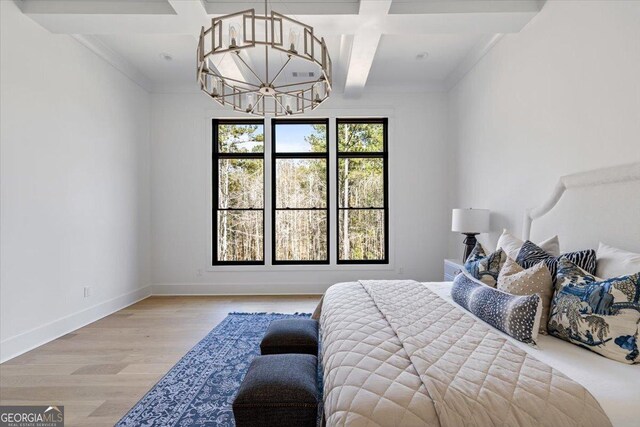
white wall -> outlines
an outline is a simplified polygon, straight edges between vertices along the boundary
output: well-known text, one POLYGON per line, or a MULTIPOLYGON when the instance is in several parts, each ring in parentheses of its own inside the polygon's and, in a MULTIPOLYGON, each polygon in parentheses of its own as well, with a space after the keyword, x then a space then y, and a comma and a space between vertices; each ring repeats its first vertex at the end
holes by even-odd
POLYGON ((574 2, 550 1, 521 33, 506 35, 449 94, 368 94, 359 100, 346 100, 336 93, 316 114, 327 117, 381 115, 390 117, 390 167, 391 265, 378 267, 328 266, 315 267, 273 266, 234 268, 210 268, 211 206, 211 157, 210 118, 230 116, 201 94, 149 94, 70 37, 50 34, 20 13, 12 2, 1 2, 1 28, 1 274, 1 359, 59 335, 149 294, 149 283, 155 293, 284 293, 321 292, 334 282, 364 278, 411 278, 421 280, 441 280, 444 255, 459 256, 461 238, 449 232, 451 206, 487 207, 493 211, 493 234, 483 240, 495 240, 502 226, 521 232, 523 209, 541 204, 560 175, 597 167, 640 160, 640 2, 574 2), (94 295, 83 299, 83 286, 92 286, 94 295))
MULTIPOLYGON (((447 186, 446 101, 444 94, 404 94, 391 96, 371 95, 358 100, 345 100, 335 94, 316 112, 318 116, 390 115, 390 169, 391 265, 379 267, 319 266, 210 267, 211 193, 211 117, 229 117, 229 110, 216 109, 216 104, 201 93, 189 94, 153 94, 152 99, 152 277, 155 293, 288 293, 321 292, 335 282, 364 278, 411 278, 423 280, 442 280, 442 260, 446 252, 449 223, 447 186)), ((335 232, 331 238, 335 246, 335 232)))
POLYGON ((148 294, 149 272, 149 94, 69 36, 51 34, 22 14, 13 2, 1 1, 1 195, 0 286, 1 314, 0 343, 2 360, 63 334, 120 308, 148 294), (92 296, 83 298, 83 286, 92 286, 92 296))
MULTIPOLYGON (((519 33, 506 35, 449 94, 449 141, 453 145, 452 162, 458 166, 453 175, 456 191, 451 204, 462 207, 481 207, 492 209, 492 234, 481 239, 494 244, 503 226, 512 229, 520 236, 524 210, 541 204, 550 194, 558 178, 565 174, 640 160, 640 2, 586 1, 548 1, 541 12, 519 33)), ((450 254, 457 255, 461 249, 460 238, 451 238, 450 254)))

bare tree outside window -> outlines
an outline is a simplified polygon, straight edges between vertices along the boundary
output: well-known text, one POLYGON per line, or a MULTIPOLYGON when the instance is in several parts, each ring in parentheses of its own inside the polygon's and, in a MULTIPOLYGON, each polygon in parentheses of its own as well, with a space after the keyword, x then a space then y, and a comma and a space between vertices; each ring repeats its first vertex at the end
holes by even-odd
POLYGON ((328 179, 327 120, 302 121, 298 120, 273 120, 273 143, 274 184, 273 201, 274 206, 273 217, 273 263, 328 263, 328 229, 328 179))
MULTIPOLYGON (((299 120, 285 119, 272 119, 272 220, 271 227, 273 264, 329 264, 329 188, 328 119, 299 120)), ((213 191, 214 206, 213 215, 214 237, 213 265, 264 264, 264 185, 265 181, 264 154, 264 122, 257 120, 213 120, 213 191)), ((334 165, 337 178, 337 244, 338 263, 388 263, 387 119, 337 119, 337 160, 334 165)))
POLYGON ((387 173, 387 119, 337 119, 338 162, 337 169, 338 193, 338 263, 386 263, 388 248, 387 173))
POLYGON ((235 122, 213 120, 214 157, 213 162, 215 182, 214 189, 215 247, 213 264, 262 264, 264 259, 264 126, 262 121, 239 121, 235 122))

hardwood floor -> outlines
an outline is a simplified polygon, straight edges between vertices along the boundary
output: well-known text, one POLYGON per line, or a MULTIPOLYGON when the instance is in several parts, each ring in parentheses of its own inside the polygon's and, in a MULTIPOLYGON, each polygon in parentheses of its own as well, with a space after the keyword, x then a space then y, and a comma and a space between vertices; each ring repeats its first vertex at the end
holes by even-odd
POLYGON ((0 405, 50 404, 65 405, 65 426, 112 426, 189 350, 230 312, 313 312, 321 296, 254 296, 220 297, 207 296, 171 297, 153 296, 0 365, 0 405))

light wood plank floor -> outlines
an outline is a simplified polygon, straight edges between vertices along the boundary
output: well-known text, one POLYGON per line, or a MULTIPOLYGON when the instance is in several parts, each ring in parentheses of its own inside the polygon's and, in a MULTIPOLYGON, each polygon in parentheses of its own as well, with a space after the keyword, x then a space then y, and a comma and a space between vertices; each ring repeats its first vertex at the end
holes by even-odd
POLYGON ((46 404, 65 405, 65 426, 112 426, 189 350, 230 312, 313 312, 321 296, 305 296, 171 297, 153 296, 0 365, 0 405, 46 404))

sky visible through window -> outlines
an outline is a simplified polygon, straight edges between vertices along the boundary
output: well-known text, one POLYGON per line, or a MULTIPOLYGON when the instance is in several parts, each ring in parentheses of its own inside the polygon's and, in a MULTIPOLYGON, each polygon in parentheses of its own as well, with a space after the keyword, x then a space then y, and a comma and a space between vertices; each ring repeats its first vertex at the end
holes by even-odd
POLYGON ((306 142, 305 137, 314 133, 314 129, 312 125, 306 124, 283 124, 281 125, 276 125, 276 148, 277 152, 307 152, 311 151, 310 143, 306 142))

